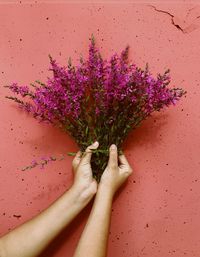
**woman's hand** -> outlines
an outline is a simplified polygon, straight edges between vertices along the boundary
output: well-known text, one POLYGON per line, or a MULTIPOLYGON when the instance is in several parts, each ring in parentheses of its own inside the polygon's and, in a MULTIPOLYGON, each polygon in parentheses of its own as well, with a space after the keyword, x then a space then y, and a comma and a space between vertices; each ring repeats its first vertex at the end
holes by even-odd
POLYGON ((120 155, 119 158, 117 152, 117 148, 114 144, 110 148, 110 152, 108 164, 101 178, 101 180, 98 186, 98 190, 95 199, 90 216, 84 230, 76 250, 74 257, 80 257, 84 256, 91 257, 105 257, 107 250, 107 241, 109 233, 110 220, 112 209, 112 202, 114 194, 117 190, 125 181, 128 177, 131 174, 132 170, 126 159, 124 155, 120 155), (118 157, 119 159, 119 167, 118 164, 118 157))
MULTIPOLYGON (((92 150, 98 148, 99 144, 100 143, 96 142, 95 143, 87 147, 86 151, 83 154, 81 151, 77 152, 77 153, 72 163, 74 173, 75 177, 74 183, 71 189, 77 194, 80 201, 84 201, 89 202, 96 193, 97 191, 97 183, 93 176, 91 167, 91 163, 92 150)), ((126 180, 132 172, 132 169, 129 164, 125 156, 120 154, 118 157, 117 149, 116 145, 111 145, 110 150, 109 156, 109 160, 106 168, 102 176, 98 187, 98 191, 103 191, 107 193, 112 197, 113 197, 115 193, 119 188, 126 180), (119 165, 117 164, 119 160, 119 165)))
POLYGON ((129 164, 124 154, 118 156, 117 149, 116 145, 112 144, 109 150, 109 160, 106 168, 103 174, 102 175, 99 187, 104 189, 101 190, 111 194, 113 197, 115 193, 124 182, 125 182, 132 172, 132 169, 129 164), (119 166, 118 163, 118 159, 119 161, 119 166))
POLYGON ((98 148, 99 144, 100 143, 96 142, 91 145, 87 147, 86 151, 83 153, 80 151, 78 151, 75 157, 72 162, 72 165, 75 177, 73 186, 72 187, 75 192, 78 193, 79 200, 88 202, 95 194, 97 190, 97 183, 95 179, 93 177, 91 166, 91 162, 92 150, 98 148))

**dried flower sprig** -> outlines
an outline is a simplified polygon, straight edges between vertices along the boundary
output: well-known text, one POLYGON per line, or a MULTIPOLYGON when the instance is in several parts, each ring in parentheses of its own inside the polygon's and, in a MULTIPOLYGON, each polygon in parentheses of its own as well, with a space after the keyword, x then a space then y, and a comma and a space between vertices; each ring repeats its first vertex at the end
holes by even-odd
POLYGON ((158 74, 155 79, 149 71, 148 62, 144 70, 129 62, 128 59, 129 45, 119 54, 115 53, 108 59, 103 59, 95 42, 94 36, 90 37, 89 56, 85 61, 81 56, 80 62, 77 66, 73 66, 70 57, 67 67, 58 65, 55 59, 49 55, 51 67, 49 70, 53 72, 53 78, 47 78, 46 84, 36 80, 34 84, 29 84, 33 87, 33 91, 27 86, 20 86, 15 82, 7 87, 14 93, 21 96, 21 98, 28 98, 30 101, 24 101, 15 97, 6 97, 17 102, 22 109, 31 114, 40 122, 46 122, 61 129, 73 137, 81 150, 84 151, 87 146, 96 140, 100 143, 98 151, 95 151, 92 157, 93 176, 99 181, 108 159, 108 147, 114 142, 120 151, 122 150, 122 145, 129 132, 139 126, 143 120, 150 116, 154 112, 174 104, 187 92, 180 88, 168 88, 170 81, 169 69, 165 71, 163 75, 158 74))
POLYGON ((40 168, 40 169, 44 169, 44 166, 50 162, 55 161, 59 158, 57 158, 52 156, 48 157, 42 157, 41 160, 37 161, 38 160, 32 160, 31 165, 25 166, 27 167, 22 168, 22 171, 29 170, 37 166, 41 167, 40 168))

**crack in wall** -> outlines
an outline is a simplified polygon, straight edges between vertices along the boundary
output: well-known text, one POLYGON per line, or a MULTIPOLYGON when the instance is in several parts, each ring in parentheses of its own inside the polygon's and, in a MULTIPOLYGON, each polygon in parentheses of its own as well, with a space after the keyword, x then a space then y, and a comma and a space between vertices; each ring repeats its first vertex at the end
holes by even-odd
MULTIPOLYGON (((175 16, 172 14, 170 12, 159 9, 158 10, 155 6, 151 5, 147 5, 147 6, 152 7, 155 11, 159 12, 164 13, 171 17, 171 24, 174 26, 183 33, 186 34, 192 31, 193 31, 193 30, 198 28, 199 27, 194 24, 191 24, 185 28, 183 28, 178 24, 174 21, 175 16), (193 29, 190 31, 189 28, 192 27, 193 25, 193 29)), ((200 18, 200 16, 197 16, 195 19, 195 20, 199 18, 200 18)), ((192 8, 189 11, 189 12, 195 8, 196 7, 192 8)))
POLYGON ((172 25, 173 25, 178 29, 181 31, 183 32, 181 33, 185 33, 183 29, 177 24, 174 22, 174 15, 173 15, 170 13, 166 11, 158 9, 154 6, 152 5, 147 5, 151 7, 155 10, 155 11, 164 13, 170 16, 171 17, 171 21, 172 25))

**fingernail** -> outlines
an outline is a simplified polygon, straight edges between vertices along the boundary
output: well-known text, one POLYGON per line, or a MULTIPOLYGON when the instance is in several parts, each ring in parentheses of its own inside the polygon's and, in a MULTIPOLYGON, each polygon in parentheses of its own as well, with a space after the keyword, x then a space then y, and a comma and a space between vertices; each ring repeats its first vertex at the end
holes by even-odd
POLYGON ((111 145, 111 150, 115 150, 116 149, 116 145, 114 144, 111 145))
POLYGON ((98 146, 99 142, 98 144, 98 141, 97 141, 93 143, 93 146, 98 146))

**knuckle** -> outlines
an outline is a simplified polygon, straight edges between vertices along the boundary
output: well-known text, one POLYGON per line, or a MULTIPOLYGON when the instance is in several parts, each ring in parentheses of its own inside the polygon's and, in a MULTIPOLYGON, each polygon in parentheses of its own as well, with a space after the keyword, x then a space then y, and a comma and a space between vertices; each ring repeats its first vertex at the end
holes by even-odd
POLYGON ((130 166, 129 168, 129 173, 132 174, 133 172, 133 170, 130 166))
POLYGON ((125 177, 129 177, 132 173, 132 169, 130 168, 128 169, 126 169, 123 173, 125 177))
POLYGON ((92 151, 90 147, 91 146, 88 146, 85 151, 85 153, 91 153, 92 151))
POLYGON ((131 174, 127 171, 125 171, 124 174, 125 177, 127 177, 131 174))

